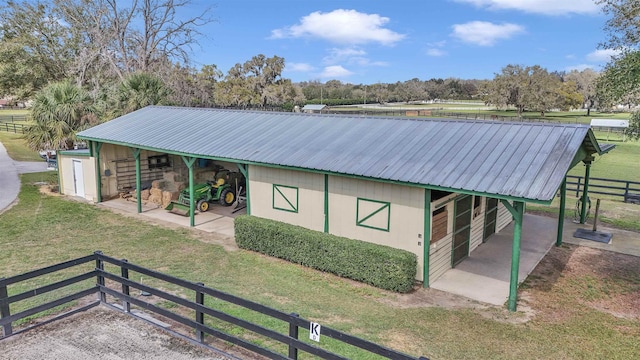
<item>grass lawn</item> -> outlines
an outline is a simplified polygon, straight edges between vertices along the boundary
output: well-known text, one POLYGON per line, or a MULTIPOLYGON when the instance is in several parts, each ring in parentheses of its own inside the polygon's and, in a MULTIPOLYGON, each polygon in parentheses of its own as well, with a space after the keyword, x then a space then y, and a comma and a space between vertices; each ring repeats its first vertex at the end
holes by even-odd
MULTIPOLYGON (((0 216, 0 277, 13 275, 101 250, 106 254, 193 281, 202 281, 207 285, 288 312, 297 312, 303 317, 417 356, 424 355, 436 359, 538 359, 583 358, 631 359, 640 357, 640 324, 636 307, 627 309, 633 316, 618 315, 585 300, 619 299, 624 296, 636 297, 640 280, 640 261, 633 257, 624 265, 629 273, 614 270, 608 278, 594 270, 577 273, 566 272, 577 267, 568 265, 575 248, 565 246, 552 250, 553 260, 547 265, 558 269, 533 272, 534 282, 527 282, 521 291, 527 292, 527 302, 536 315, 529 321, 523 323, 524 313, 512 314, 501 308, 479 306, 472 308, 461 301, 458 307, 429 306, 429 300, 437 291, 421 289, 409 294, 399 295, 244 250, 228 251, 207 241, 203 236, 187 229, 168 229, 109 212, 92 205, 40 193, 30 182, 44 180, 55 181, 55 174, 24 174, 19 203, 0 216)), ((263 323, 267 326, 287 330, 244 310, 229 308, 235 315, 263 323)), ((358 352, 346 352, 346 356, 356 359, 369 359, 358 352)), ((10 294, 25 290, 9 287, 10 294)), ((612 266, 623 262, 607 261, 612 266)), ((330 348, 341 346, 331 343, 330 348)), ((236 329, 235 334, 245 333, 236 329)))
POLYGON ((42 159, 36 151, 31 150, 26 147, 25 142, 22 138, 22 134, 17 134, 8 132, 0 131, 0 142, 3 144, 11 158, 16 161, 42 161, 42 159))

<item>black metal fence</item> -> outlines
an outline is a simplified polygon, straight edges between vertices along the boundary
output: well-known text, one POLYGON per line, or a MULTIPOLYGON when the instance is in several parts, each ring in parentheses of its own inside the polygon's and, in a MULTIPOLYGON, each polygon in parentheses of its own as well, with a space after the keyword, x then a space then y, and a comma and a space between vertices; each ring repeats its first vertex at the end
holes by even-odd
POLYGON ((297 359, 299 351, 314 355, 323 359, 348 359, 343 355, 336 354, 308 341, 304 341, 299 338, 299 328, 307 329, 319 338, 324 337, 350 345, 367 353, 379 355, 384 358, 403 360, 429 360, 424 357, 416 358, 351 335, 313 323, 300 317, 296 314, 290 314, 207 287, 202 284, 188 281, 152 270, 96 252, 91 255, 8 278, 0 278, 0 326, 3 330, 3 338, 15 334, 12 324, 23 319, 97 293, 97 300, 37 324, 22 328, 21 332, 94 307, 103 304, 136 317, 131 311, 133 306, 155 313, 191 329, 190 336, 171 330, 163 329, 173 334, 206 347, 211 347, 205 341, 205 335, 210 335, 216 338, 242 347, 272 359, 297 359), (282 321, 288 328, 288 332, 279 332, 205 305, 205 297, 217 299, 282 321), (77 275, 50 284, 9 296, 7 286, 91 262, 95 262, 95 268, 77 275), (12 314, 10 310, 11 304, 77 284, 92 278, 96 279, 97 284, 49 302, 12 314), (287 349, 286 355, 274 349, 263 347, 256 343, 208 325, 205 316, 248 330, 252 333, 252 338, 269 339, 285 345, 287 349), (130 272, 149 278, 162 281, 193 292, 193 300, 184 298, 145 284, 131 280, 130 272), (172 307, 162 307, 132 295, 132 289, 157 297, 181 306, 189 312, 193 311, 194 317, 187 317, 172 307), (107 294, 122 303, 121 308, 107 302, 107 294), (112 269, 105 271, 105 265, 112 269))
MULTIPOLYGON (((596 194, 607 195, 618 198, 626 202, 636 202, 636 200, 640 195, 640 182, 599 178, 590 177, 588 191, 591 194, 596 194)), ((584 188, 584 177, 580 176, 575 176, 567 175, 567 192, 575 192, 577 198, 579 197, 584 188)))

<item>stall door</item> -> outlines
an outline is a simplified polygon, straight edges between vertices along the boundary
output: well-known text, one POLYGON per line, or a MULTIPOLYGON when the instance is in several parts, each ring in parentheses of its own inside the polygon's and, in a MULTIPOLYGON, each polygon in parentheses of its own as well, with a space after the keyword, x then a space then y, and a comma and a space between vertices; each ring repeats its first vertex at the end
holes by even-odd
POLYGON ((453 238, 452 261, 452 266, 455 266, 467 257, 469 252, 470 234, 470 229, 472 214, 472 204, 473 206, 472 196, 465 196, 455 201, 455 208, 454 231, 453 238))
POLYGON ((82 162, 78 160, 73 160, 73 169, 74 181, 75 195, 81 197, 85 197, 85 192, 83 172, 82 162))
POLYGON ((498 199, 491 198, 487 198, 486 203, 485 222, 483 236, 483 242, 486 242, 489 236, 495 233, 496 227, 497 215, 498 203, 498 199))

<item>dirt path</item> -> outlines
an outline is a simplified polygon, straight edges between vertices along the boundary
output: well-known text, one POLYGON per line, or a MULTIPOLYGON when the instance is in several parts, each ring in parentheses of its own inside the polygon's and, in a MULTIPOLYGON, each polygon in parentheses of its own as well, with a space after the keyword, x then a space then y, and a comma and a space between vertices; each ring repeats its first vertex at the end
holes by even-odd
POLYGON ((215 353, 172 336, 153 326, 113 310, 98 307, 83 313, 26 332, 0 341, 0 357, 4 360, 80 360, 91 359, 120 360, 131 359, 158 360, 162 359, 185 360, 228 359, 215 353))

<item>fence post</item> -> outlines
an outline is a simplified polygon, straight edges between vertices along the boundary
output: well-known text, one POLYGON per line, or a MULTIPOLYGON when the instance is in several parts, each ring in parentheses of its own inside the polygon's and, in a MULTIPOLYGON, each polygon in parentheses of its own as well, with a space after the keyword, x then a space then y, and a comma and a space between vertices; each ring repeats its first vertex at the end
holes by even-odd
MULTIPOLYGON (((291 321, 289 323, 289 336, 293 338, 298 339, 299 331, 298 326, 291 321)), ((288 356, 290 359, 297 360, 298 358, 298 348, 292 345, 289 345, 289 352, 288 356)), ((293 318, 297 318, 300 316, 296 313, 292 313, 289 315, 293 318)))
POLYGON ((624 198, 623 202, 624 201, 626 204, 628 196, 629 192, 630 182, 628 181, 627 180, 625 188, 624 198))
MULTIPOLYGON (((197 290, 196 293, 196 303, 200 305, 204 305, 204 293, 201 293, 203 292, 197 290)), ((201 312, 196 310, 196 322, 200 324, 204 325, 204 313, 201 312)), ((203 331, 197 330, 196 331, 197 339, 202 343, 204 343, 204 338, 205 334, 203 331)), ((204 286, 204 283, 197 283, 197 285, 204 286)))
MULTIPOLYGON (((102 251, 97 251, 93 253, 96 255, 96 270, 98 271, 97 278, 97 285, 100 286, 104 286, 105 284, 105 280, 103 276, 101 275, 104 270, 104 262, 97 256, 102 255, 102 251)), ((98 299, 102 302, 106 302, 106 293, 103 292, 101 288, 99 288, 99 292, 98 299)))
MULTIPOLYGON (((121 266, 121 277, 125 279, 129 279, 129 269, 123 266, 121 266)), ((125 313, 129 313, 131 305, 130 304, 127 300, 123 300, 123 310, 125 313)), ((127 284, 126 286, 123 282, 122 287, 122 293, 127 296, 131 295, 130 294, 130 288, 127 284)), ((128 263, 127 259, 120 260, 124 263, 128 263)))
MULTIPOLYGON (((5 318, 10 316, 10 309, 9 304, 4 302, 0 302, 0 318, 5 318)), ((6 337, 12 335, 12 323, 7 324, 3 325, 3 337, 6 337)), ((7 286, 3 284, 0 288, 0 300, 4 300, 8 297, 7 286)), ((4 278, 0 278, 0 281, 4 280, 4 278)))
POLYGON ((576 191, 576 197, 580 197, 580 189, 581 181, 582 177, 577 177, 578 179, 576 191))

